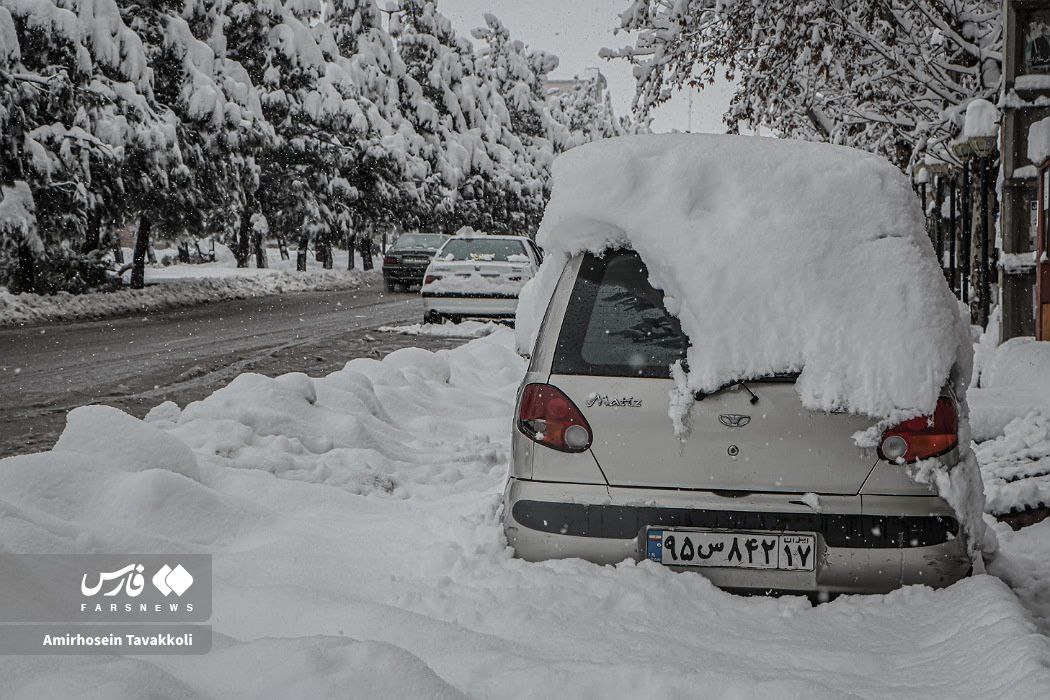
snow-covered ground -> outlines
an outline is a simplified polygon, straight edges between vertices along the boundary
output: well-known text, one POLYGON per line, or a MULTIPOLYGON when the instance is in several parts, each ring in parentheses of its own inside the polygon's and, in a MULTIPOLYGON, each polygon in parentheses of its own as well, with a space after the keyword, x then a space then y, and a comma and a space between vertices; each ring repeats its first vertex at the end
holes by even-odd
POLYGON ((1006 426, 1004 434, 976 446, 975 451, 978 461, 981 466, 986 498, 986 510, 991 513, 999 514, 1026 508, 1050 507, 1050 412, 1032 411, 1023 417, 1014 419, 1006 426))
MULTIPOLYGON (((194 279, 265 276, 281 272, 296 272, 296 249, 289 249, 289 260, 282 260, 278 248, 267 248, 267 268, 256 269, 254 255, 249 260, 249 268, 237 268, 235 256, 226 245, 216 244, 216 262, 197 264, 175 264, 165 265, 161 262, 166 258, 173 261, 177 259, 177 251, 173 249, 155 249, 158 264, 147 265, 145 277, 147 283, 168 283, 194 279)), ((333 271, 339 272, 348 270, 348 250, 333 249, 333 271)), ((323 272, 323 265, 317 261, 313 249, 307 255, 307 272, 323 272)), ((362 257, 359 252, 355 252, 355 269, 362 270, 362 257)), ((123 248, 124 257, 127 262, 132 259, 132 248, 123 248)), ((382 265, 382 257, 373 258, 374 269, 379 270, 382 265)), ((124 278, 128 282, 130 273, 125 273, 124 278)), ((207 251, 202 245, 202 250, 207 251)))
MULTIPOLYGON (((362 272, 358 254, 356 270, 347 271, 347 251, 334 251, 334 270, 324 270, 310 255, 306 273, 295 272, 294 250, 290 261, 281 260, 277 249, 270 249, 268 257, 271 268, 237 268, 232 255, 225 246, 217 246, 217 259, 215 263, 164 265, 148 265, 145 270, 146 287, 140 290, 124 289, 110 293, 72 295, 67 293, 53 295, 13 294, 0 287, 0 326, 94 318, 175 308, 231 299, 270 295, 301 291, 351 289, 359 287, 378 277, 382 261, 376 260, 375 272, 362 272)), ((174 257, 174 251, 157 250, 158 260, 167 255, 174 257)), ((125 248, 125 259, 130 260, 131 250, 125 248)))
MULTIPOLYGON (((980 360, 979 385, 969 390, 967 395, 971 410, 971 428, 975 439, 981 442, 1003 434, 1007 424, 1037 409, 1050 417, 1050 343, 1040 343, 1029 337, 1013 338, 996 347, 993 340, 990 348, 977 346, 974 361, 980 360)), ((987 344, 986 339, 982 338, 982 344, 987 344)))
POLYGON ((411 335, 452 338, 481 338, 507 326, 491 322, 468 321, 458 323, 426 324, 413 324, 401 326, 383 326, 377 329, 379 331, 411 335))
POLYGON ((855 698, 965 698, 1042 697, 1050 685, 1050 522, 1015 533, 999 525, 1000 547, 988 575, 977 575, 942 591, 915 586, 884 596, 844 597, 814 608, 804 599, 743 598, 724 593, 696 574, 671 572, 647 561, 604 568, 576 560, 531 564, 510 557, 497 518, 507 466, 514 390, 525 368, 506 329, 449 351, 399 350, 380 360, 356 359, 328 377, 241 375, 225 388, 184 408, 162 403, 142 421, 105 406, 75 409, 54 451, 0 460, 0 541, 13 552, 208 551, 214 556, 214 650, 203 657, 1 657, 0 680, 6 698, 70 697, 92 687, 105 697, 223 697, 576 697, 652 697, 657 696, 855 698))

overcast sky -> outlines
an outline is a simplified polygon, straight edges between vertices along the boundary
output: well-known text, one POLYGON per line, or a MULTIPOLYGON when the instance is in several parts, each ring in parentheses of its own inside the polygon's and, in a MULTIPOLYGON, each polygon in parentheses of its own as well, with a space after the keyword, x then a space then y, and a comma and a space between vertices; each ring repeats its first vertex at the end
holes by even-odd
MULTIPOLYGON (((618 24, 618 14, 628 6, 628 0, 438 0, 438 9, 449 18, 459 32, 468 37, 470 30, 484 24, 483 13, 490 12, 499 17, 514 38, 521 39, 530 47, 545 50, 560 57, 560 65, 553 77, 587 76, 588 68, 599 67, 607 79, 617 114, 626 114, 629 110, 634 90, 634 82, 629 64, 624 60, 606 61, 596 55, 602 47, 621 47, 631 43, 630 38, 622 33, 614 36, 613 30, 618 24)), ((729 100, 729 86, 716 85, 693 93, 692 131, 723 133, 725 129, 721 119, 729 100)), ((689 100, 685 94, 679 94, 656 113, 652 128, 657 131, 686 130, 689 124, 689 100)))

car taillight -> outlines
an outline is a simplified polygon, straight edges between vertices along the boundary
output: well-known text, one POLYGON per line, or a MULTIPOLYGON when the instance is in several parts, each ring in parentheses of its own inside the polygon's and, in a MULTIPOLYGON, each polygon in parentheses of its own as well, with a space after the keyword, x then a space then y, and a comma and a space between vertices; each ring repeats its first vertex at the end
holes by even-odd
POLYGON ((593 438, 589 424, 578 408, 560 389, 548 384, 528 384, 524 389, 521 397, 517 424, 520 431, 534 441, 560 451, 571 452, 581 452, 588 449, 593 438))
POLYGON ((437 281, 443 278, 437 275, 433 275, 427 274, 424 279, 424 284, 429 284, 437 281))
POLYGON ((950 451, 958 445, 958 418, 956 406, 951 398, 942 396, 938 399, 935 411, 932 416, 921 416, 907 420, 887 430, 883 434, 878 451, 881 458, 890 461, 914 462, 923 459, 932 458, 950 451))
POLYGON ((395 265, 399 263, 399 258, 395 256, 390 255, 386 255, 383 259, 383 264, 388 265, 395 265))

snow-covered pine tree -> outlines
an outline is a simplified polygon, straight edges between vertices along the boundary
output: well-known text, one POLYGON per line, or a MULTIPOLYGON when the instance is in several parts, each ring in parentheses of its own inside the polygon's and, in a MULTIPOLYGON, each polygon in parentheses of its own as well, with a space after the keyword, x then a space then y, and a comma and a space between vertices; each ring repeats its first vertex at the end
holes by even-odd
POLYGON ((555 95, 548 99, 548 105, 553 119, 567 128, 571 135, 571 145, 575 146, 591 141, 626 134, 626 128, 614 112, 604 76, 599 73, 589 78, 575 78, 572 89, 555 95))
POLYGON ((437 112, 436 127, 432 133, 441 142, 433 164, 433 184, 428 191, 441 197, 429 207, 424 223, 429 228, 450 233, 465 225, 477 230, 501 232, 512 230, 507 202, 513 199, 517 171, 513 148, 522 148, 521 140, 513 134, 509 111, 494 76, 478 71, 472 43, 455 33, 449 20, 441 14, 433 0, 403 0, 398 17, 398 47, 409 73, 422 87, 424 96, 437 112))
POLYGON ((120 192, 119 151, 111 141, 108 125, 135 89, 116 94, 106 76, 98 74, 93 52, 98 39, 92 33, 94 17, 88 11, 79 16, 64 3, 43 1, 34 3, 4 2, 3 59, 8 67, 2 71, 6 85, 0 96, 5 127, 0 146, 0 160, 5 164, 3 178, 9 184, 13 178, 24 180, 25 185, 8 191, 31 195, 16 209, 33 215, 32 226, 19 226, 21 234, 5 238, 4 252, 0 254, 0 276, 12 290, 52 293, 59 290, 80 291, 105 283, 106 262, 98 249, 99 229, 103 211, 114 208, 120 192))
POLYGON ((368 103, 367 116, 369 128, 366 139, 358 143, 357 153, 342 162, 342 175, 357 194, 349 212, 366 269, 371 267, 371 249, 374 232, 395 220, 404 226, 417 224, 424 199, 423 187, 429 182, 435 142, 418 133, 415 125, 425 125, 432 133, 436 125, 436 111, 425 98, 419 83, 410 76, 389 34, 382 27, 381 16, 374 0, 333 0, 325 17, 323 45, 327 54, 344 70, 338 77, 341 90, 357 90, 368 103))
MULTIPOLYGON (((131 275, 131 287, 143 286, 146 251, 154 234, 171 238, 204 232, 211 221, 222 220, 225 214, 238 206, 246 179, 250 180, 251 164, 240 148, 265 137, 265 125, 245 72, 196 38, 180 12, 187 7, 182 0, 162 0, 154 3, 118 2, 119 19, 134 32, 141 47, 146 85, 139 86, 148 110, 158 118, 136 126, 123 157, 124 187, 138 225, 131 275)), ((187 15, 195 17, 192 4, 187 15)))
POLYGON ((492 83, 504 102, 509 115, 511 134, 506 143, 514 159, 513 164, 504 164, 512 174, 513 181, 505 211, 501 213, 501 218, 511 230, 526 233, 534 233, 549 195, 549 170, 555 155, 572 145, 568 129, 553 118, 547 108, 544 87, 549 74, 559 65, 557 57, 542 51, 528 49, 520 40, 512 40, 509 32, 493 14, 485 14, 486 27, 473 30, 473 36, 486 44, 478 53, 475 65, 480 76, 492 83))
POLYGON ((225 115, 216 126, 219 137, 213 141, 213 152, 208 160, 222 171, 211 176, 210 182, 231 185, 215 200, 220 204, 210 210, 209 228, 230 246, 239 267, 246 267, 253 248, 257 262, 266 263, 261 232, 266 230, 265 223, 258 227, 260 212, 258 192, 260 181, 259 159, 274 140, 274 130, 263 114, 260 92, 245 67, 229 56, 225 32, 230 21, 228 13, 231 0, 186 0, 182 13, 194 37, 206 43, 212 54, 197 50, 211 78, 226 98, 225 115))
MULTIPOLYGON (((275 136, 259 155, 260 191, 267 193, 257 201, 264 221, 255 216, 258 231, 269 229, 291 232, 300 249, 298 267, 305 270, 308 246, 312 240, 325 266, 331 264, 331 243, 348 228, 347 213, 358 195, 341 172, 342 163, 348 159, 370 128, 360 97, 344 87, 343 69, 322 51, 317 39, 324 27, 310 26, 317 21, 318 5, 308 2, 283 3, 278 0, 255 0, 228 3, 225 8, 227 53, 246 69, 254 85, 259 89, 263 114, 274 129, 275 136)), ((240 220, 252 222, 252 216, 240 220)))
POLYGON ((24 141, 26 128, 26 110, 33 111, 35 102, 38 98, 38 81, 42 78, 28 74, 21 62, 21 49, 15 19, 6 5, 0 5, 0 283, 16 292, 34 288, 36 261, 43 253, 43 245, 38 234, 34 202, 25 171, 24 141))

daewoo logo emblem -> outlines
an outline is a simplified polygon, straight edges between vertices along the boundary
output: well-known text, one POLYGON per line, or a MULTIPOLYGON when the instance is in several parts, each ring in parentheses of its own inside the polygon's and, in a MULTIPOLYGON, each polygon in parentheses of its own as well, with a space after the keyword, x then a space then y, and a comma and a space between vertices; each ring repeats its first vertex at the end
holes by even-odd
POLYGON ((751 417, 747 415, 737 414, 720 414, 719 417, 720 422, 727 427, 735 428, 745 426, 750 423, 751 417))

